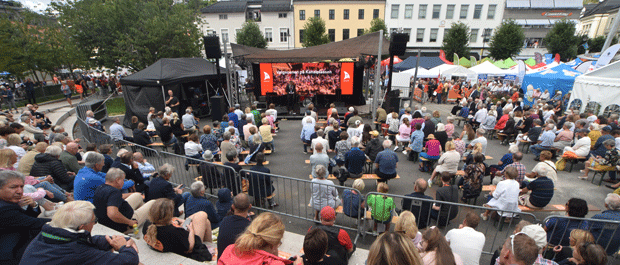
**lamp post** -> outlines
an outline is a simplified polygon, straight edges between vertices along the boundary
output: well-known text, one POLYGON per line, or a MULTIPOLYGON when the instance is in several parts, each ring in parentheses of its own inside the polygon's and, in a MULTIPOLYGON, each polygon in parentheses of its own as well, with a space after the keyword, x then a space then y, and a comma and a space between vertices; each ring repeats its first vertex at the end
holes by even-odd
POLYGON ((486 33, 483 33, 481 37, 483 38, 483 47, 481 53, 480 58, 481 60, 484 54, 485 45, 488 40, 488 39, 486 38, 490 36, 485 32, 486 33))

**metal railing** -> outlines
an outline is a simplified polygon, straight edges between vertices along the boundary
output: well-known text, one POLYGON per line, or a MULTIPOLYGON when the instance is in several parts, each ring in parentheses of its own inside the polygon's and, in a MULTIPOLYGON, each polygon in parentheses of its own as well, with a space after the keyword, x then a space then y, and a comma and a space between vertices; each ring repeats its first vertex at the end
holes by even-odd
POLYGON ((552 215, 545 218, 543 223, 547 230, 548 241, 549 245, 559 245, 568 246, 570 241, 571 232, 576 229, 588 230, 594 237, 595 242, 603 247, 609 256, 619 251, 620 245, 620 221, 607 220, 603 219, 582 218, 552 215))

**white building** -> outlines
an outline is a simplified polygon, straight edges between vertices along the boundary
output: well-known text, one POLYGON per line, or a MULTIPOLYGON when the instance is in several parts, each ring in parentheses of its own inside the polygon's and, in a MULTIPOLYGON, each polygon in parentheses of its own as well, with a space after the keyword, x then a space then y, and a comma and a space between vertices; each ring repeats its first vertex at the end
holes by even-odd
MULTIPOLYGON (((385 21, 389 32, 400 31, 410 34, 410 40, 407 45, 409 53, 417 52, 418 47, 426 54, 432 53, 437 54, 442 44, 443 38, 449 30, 452 23, 460 21, 469 26, 471 35, 469 45, 472 52, 479 52, 483 47, 487 46, 494 29, 501 24, 506 0, 465 0, 461 1, 445 0, 425 1, 403 0, 386 0, 385 21)), ((453 55, 447 55, 448 59, 453 55)))
MULTIPOLYGON (((236 35, 241 29, 244 22, 252 20, 256 22, 267 39, 268 43, 267 49, 287 49, 294 48, 293 7, 290 1, 270 0, 264 1, 222 1, 201 9, 201 18, 203 22, 202 31, 205 36, 215 34, 219 35, 221 43, 236 43, 236 35)), ((231 52, 230 46, 228 45, 228 52, 231 52)))

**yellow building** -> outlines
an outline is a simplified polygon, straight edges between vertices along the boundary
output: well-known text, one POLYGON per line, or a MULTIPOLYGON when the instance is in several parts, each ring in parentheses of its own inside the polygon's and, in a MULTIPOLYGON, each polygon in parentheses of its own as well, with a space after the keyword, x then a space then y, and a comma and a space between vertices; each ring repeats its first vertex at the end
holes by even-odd
POLYGON ((303 35, 304 26, 308 19, 315 16, 321 17, 325 21, 327 33, 331 41, 340 41, 344 39, 353 38, 362 35, 364 30, 370 28, 370 22, 375 18, 379 18, 384 19, 385 1, 327 1, 305 0, 293 0, 294 12, 294 24, 296 32, 295 37, 295 47, 302 47, 301 42, 303 35))

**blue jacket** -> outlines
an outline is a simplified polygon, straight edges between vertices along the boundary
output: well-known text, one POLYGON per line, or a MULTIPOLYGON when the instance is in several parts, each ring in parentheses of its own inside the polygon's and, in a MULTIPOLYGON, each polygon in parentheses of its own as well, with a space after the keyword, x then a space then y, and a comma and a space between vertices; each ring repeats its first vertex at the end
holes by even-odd
POLYGON ((139 264, 139 259, 138 254, 134 248, 124 246, 116 253, 110 251, 112 248, 107 241, 104 236, 91 236, 88 231, 70 231, 65 229, 55 228, 49 225, 45 225, 42 230, 26 249, 20 264, 79 264, 103 264, 107 265, 122 264, 139 264))
MULTIPOLYGON (((74 200, 84 200, 88 201, 92 203, 94 194, 96 188, 105 183, 105 178, 106 174, 102 172, 96 172, 92 169, 88 167, 84 167, 79 170, 74 180, 74 200)), ((121 189, 127 189, 133 186, 134 182, 131 180, 125 180, 124 185, 121 189)))
POLYGON ((354 147, 346 154, 345 155, 345 165, 348 171, 353 174, 359 174, 363 172, 364 167, 366 163, 366 156, 363 151, 361 151, 358 147, 354 147))
POLYGON ((175 206, 174 215, 179 216, 180 214, 178 208, 183 202, 183 197, 175 192, 173 188, 171 183, 161 177, 156 177, 150 182, 148 191, 145 195, 145 202, 161 198, 167 198, 172 200, 175 202, 175 206))
POLYGON ((227 188, 223 188, 218 191, 218 200, 216 203, 217 212, 220 219, 223 219, 231 209, 232 204, 233 204, 231 192, 232 191, 227 188))
POLYGON ((185 211, 185 217, 190 216, 200 211, 207 213, 209 221, 211 222, 212 229, 218 228, 221 219, 218 215, 213 204, 205 197, 195 197, 187 192, 183 194, 184 207, 185 211))

